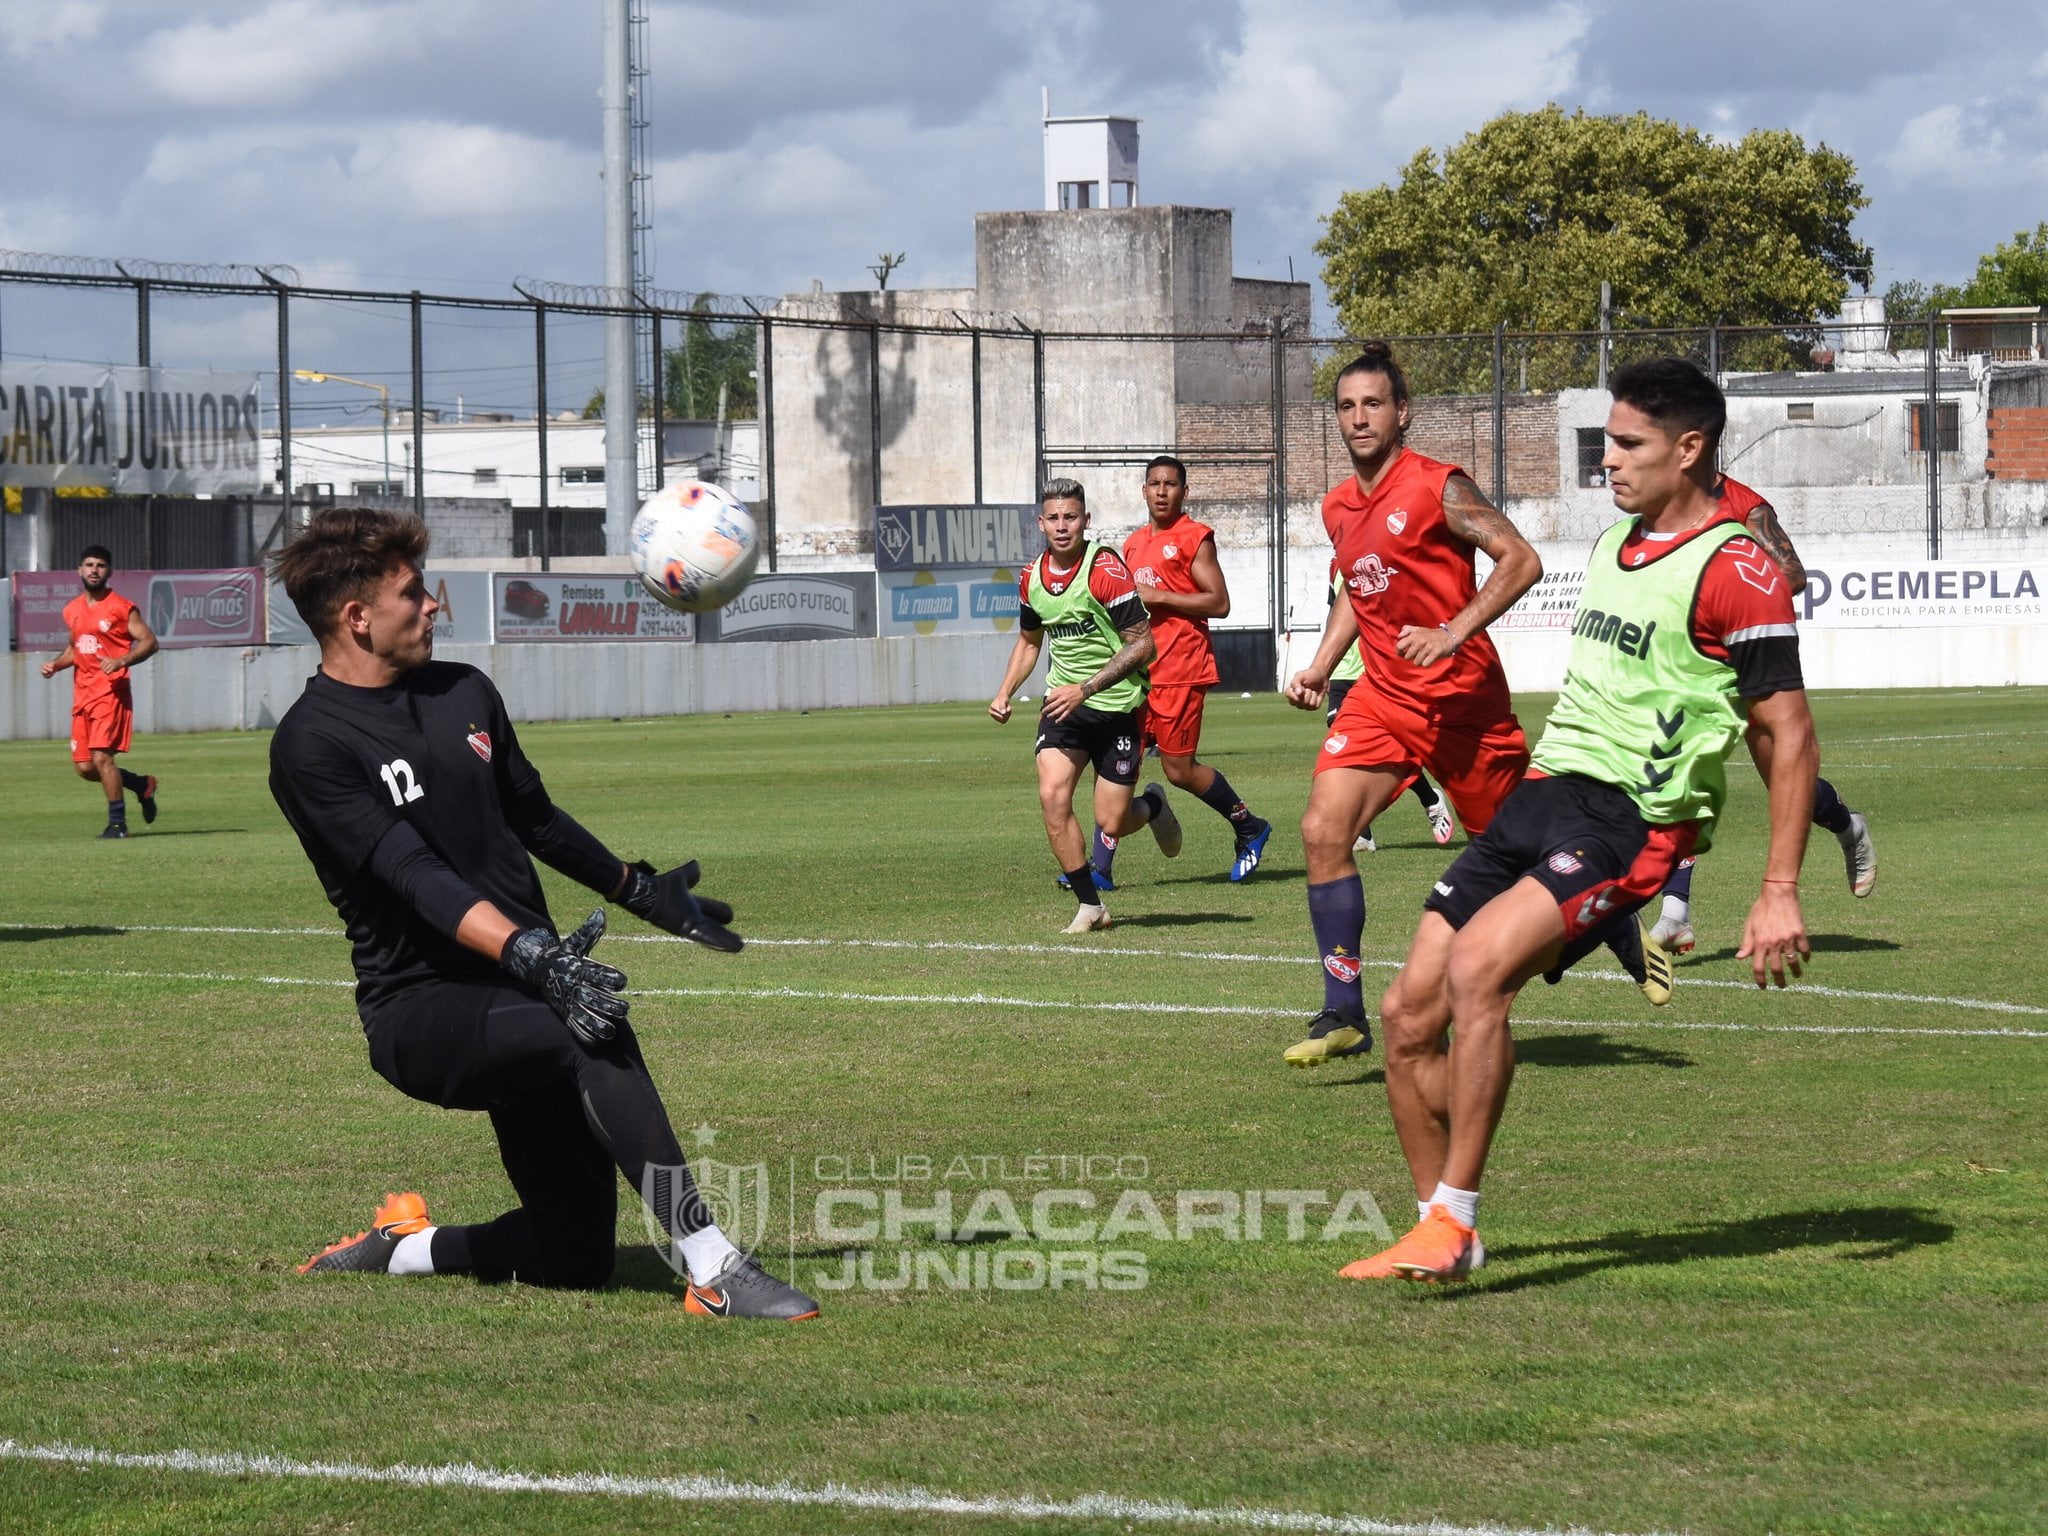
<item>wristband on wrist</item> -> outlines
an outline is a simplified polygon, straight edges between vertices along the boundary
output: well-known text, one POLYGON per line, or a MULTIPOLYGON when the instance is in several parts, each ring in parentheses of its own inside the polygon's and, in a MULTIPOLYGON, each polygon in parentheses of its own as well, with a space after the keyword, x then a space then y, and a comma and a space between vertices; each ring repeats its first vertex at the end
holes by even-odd
POLYGON ((1799 883, 1797 879, 1792 879, 1769 877, 1764 877, 1762 883, 1768 884, 1772 883, 1790 885, 1796 887, 1799 883))
POLYGON ((1438 627, 1442 632, 1451 637, 1454 652, 1462 642, 1458 640, 1448 623, 1440 623, 1438 627))

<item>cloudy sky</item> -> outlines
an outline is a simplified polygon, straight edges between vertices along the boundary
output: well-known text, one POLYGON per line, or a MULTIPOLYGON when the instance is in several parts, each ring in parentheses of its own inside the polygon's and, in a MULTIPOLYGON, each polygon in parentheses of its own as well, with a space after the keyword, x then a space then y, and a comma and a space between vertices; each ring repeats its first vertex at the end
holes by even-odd
MULTIPOLYGON (((1895 0, 1552 0, 1355 0, 1343 5, 1293 0, 756 0, 653 4, 651 13, 654 281, 663 288, 757 294, 863 285, 878 251, 907 253, 896 287, 971 282, 973 212, 1039 205, 1041 86, 1058 113, 1113 112, 1142 118, 1142 200, 1235 207, 1239 274, 1313 276, 1319 220, 1342 190, 1385 181, 1420 147, 1446 145, 1502 110, 1557 102, 1604 112, 1644 109, 1734 137, 1754 126, 1788 127, 1850 154, 1872 201, 1856 228, 1877 253, 1877 278, 1961 279, 1988 246, 2048 216, 2048 9, 2033 0, 1974 0, 1937 8, 1895 0)), ((307 282, 504 295, 515 275, 594 283, 601 276, 599 0, 1 0, 0 249, 183 261, 289 262, 307 282)), ((9 354, 61 347, 17 326, 0 334, 9 354)))

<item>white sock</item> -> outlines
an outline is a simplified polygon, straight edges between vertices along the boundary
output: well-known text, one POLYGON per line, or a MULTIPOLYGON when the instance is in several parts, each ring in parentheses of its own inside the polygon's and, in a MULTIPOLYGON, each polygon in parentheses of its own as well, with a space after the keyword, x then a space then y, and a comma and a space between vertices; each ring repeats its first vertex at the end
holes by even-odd
POLYGON ((1431 1203, 1427 1199, 1417 1198, 1418 1220, 1427 1220, 1431 1203))
POLYGON ((738 1252, 717 1224, 713 1223, 677 1240, 693 1282, 707 1285, 738 1252))
POLYGON ((1661 914, 1663 918, 1682 924, 1689 924, 1689 902, 1685 899, 1670 895, 1662 897, 1661 914))
POLYGON ((428 1275, 434 1273, 431 1252, 432 1237, 436 1227, 428 1226, 422 1230, 400 1238, 389 1261, 388 1273, 395 1275, 428 1275))
POLYGON ((1459 1222, 1468 1227, 1476 1227, 1476 1218, 1480 1195, 1478 1191, 1456 1189, 1440 1180, 1431 1198, 1430 1204, 1444 1206, 1459 1222))

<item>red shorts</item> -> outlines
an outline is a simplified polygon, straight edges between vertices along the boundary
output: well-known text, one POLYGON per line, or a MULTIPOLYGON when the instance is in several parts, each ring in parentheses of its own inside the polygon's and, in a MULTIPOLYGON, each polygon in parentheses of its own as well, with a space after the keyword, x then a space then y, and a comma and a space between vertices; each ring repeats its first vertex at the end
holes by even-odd
POLYGON ((1191 756, 1195 754, 1200 736, 1207 686, 1168 686, 1153 687, 1147 697, 1144 730, 1165 756, 1191 756))
POLYGON ((71 752, 75 763, 87 763, 94 749, 123 753, 129 750, 132 736, 133 714, 130 701, 114 693, 106 693, 81 705, 74 704, 71 727, 71 752))
POLYGON ((1492 721, 1449 721, 1419 714, 1388 701, 1367 683, 1351 689, 1331 726, 1314 768, 1317 774, 1337 768, 1376 768, 1426 770, 1448 796, 1463 826, 1475 837, 1485 829, 1501 803, 1523 778, 1530 759, 1525 737, 1513 713, 1492 721))

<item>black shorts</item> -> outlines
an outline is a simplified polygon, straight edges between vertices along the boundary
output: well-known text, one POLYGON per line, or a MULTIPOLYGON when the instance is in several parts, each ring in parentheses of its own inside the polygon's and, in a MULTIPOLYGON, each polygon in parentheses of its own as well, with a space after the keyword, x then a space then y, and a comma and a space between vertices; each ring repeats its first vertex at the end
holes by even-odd
POLYGON ((1077 708, 1064 719, 1056 721, 1040 716, 1034 752, 1052 749, 1079 750, 1092 762, 1099 779, 1123 785, 1136 784, 1142 763, 1140 711, 1100 712, 1084 705, 1077 708))
POLYGON ((1347 695, 1360 679, 1354 678, 1331 680, 1327 686, 1326 699, 1326 725, 1334 725, 1336 717, 1347 695))
POLYGON ((1525 778, 1502 803, 1492 823, 1451 864, 1424 902, 1425 909, 1438 912, 1460 929, 1483 907, 1525 877, 1535 879, 1555 896, 1564 918, 1567 941, 1598 927, 1617 914, 1635 911, 1660 891, 1679 861, 1690 853, 1698 835, 1695 822, 1656 827, 1644 822, 1630 796, 1611 785, 1575 774, 1525 778))

